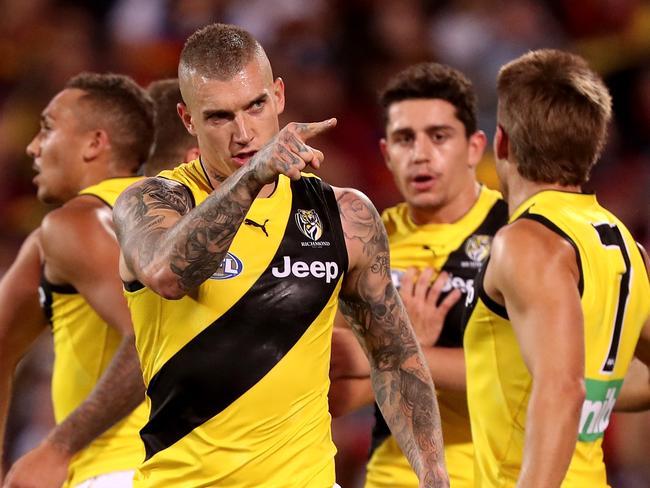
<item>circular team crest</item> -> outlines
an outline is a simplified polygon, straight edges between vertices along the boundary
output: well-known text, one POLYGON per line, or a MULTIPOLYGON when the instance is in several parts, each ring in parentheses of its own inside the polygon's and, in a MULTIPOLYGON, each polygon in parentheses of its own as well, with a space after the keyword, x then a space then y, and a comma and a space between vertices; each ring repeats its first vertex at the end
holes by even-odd
POLYGON ((470 259, 475 262, 480 263, 486 260, 489 255, 491 246, 492 236, 486 235, 472 235, 467 241, 465 245, 465 252, 470 259))
POLYGON ((298 209, 295 215, 295 220, 298 228, 304 235, 313 241, 317 241, 323 235, 323 225, 316 211, 312 209, 308 210, 298 209))

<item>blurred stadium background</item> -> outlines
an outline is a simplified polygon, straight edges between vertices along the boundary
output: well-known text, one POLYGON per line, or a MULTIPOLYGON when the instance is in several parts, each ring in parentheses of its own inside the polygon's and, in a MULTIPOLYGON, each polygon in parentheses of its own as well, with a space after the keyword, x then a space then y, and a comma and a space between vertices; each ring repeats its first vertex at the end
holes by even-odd
MULTIPOLYGON (((383 132, 374 97, 389 75, 412 63, 429 60, 447 63, 464 71, 474 82, 480 98, 480 126, 491 138, 495 123, 495 78, 500 65, 532 48, 557 47, 583 54, 604 77, 613 95, 615 117, 608 146, 589 184, 603 204, 615 212, 646 247, 650 247, 650 0, 307 0, 0 0, 0 276, 10 265, 22 240, 49 209, 37 202, 32 184, 31 162, 24 149, 38 129, 39 112, 69 77, 83 70, 126 72, 143 85, 158 78, 175 77, 177 58, 185 38, 198 27, 215 21, 236 23, 251 31, 266 48, 276 75, 286 80, 287 108, 282 121, 315 121, 336 115, 340 125, 316 142, 327 156, 321 175, 334 185, 357 187, 370 196, 380 210, 400 199, 380 156, 377 143, 383 132)), ((50 338, 45 336, 20 366, 6 444, 5 463, 14 459, 40 439, 52 424, 48 389, 51 360, 50 338)), ((650 416, 646 414, 616 415, 606 439, 606 454, 613 488, 650 487, 650 416)), ((361 486, 372 421, 368 410, 334 421, 334 437, 339 447, 337 466, 339 483, 345 488, 361 486)), ((490 186, 496 185, 491 154, 487 154, 479 170, 481 179, 490 186)))

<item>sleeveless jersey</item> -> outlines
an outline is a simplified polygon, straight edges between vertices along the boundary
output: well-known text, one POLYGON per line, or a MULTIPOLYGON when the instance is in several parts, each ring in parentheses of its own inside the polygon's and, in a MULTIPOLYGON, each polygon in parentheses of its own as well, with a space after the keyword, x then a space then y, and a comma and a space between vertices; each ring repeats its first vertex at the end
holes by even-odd
MULTIPOLYGON (((167 300, 136 282, 125 286, 136 332, 136 342, 144 373, 150 418, 140 433, 146 448, 146 460, 136 473, 135 487, 201 486, 206 487, 330 487, 335 483, 334 462, 335 447, 331 439, 327 394, 332 327, 341 282, 349 263, 337 205, 332 188, 312 175, 305 175, 296 183, 281 175, 272 196, 254 201, 218 270, 196 290, 179 300, 167 300)), ((197 206, 213 191, 198 159, 158 176, 181 182, 191 193, 197 206)))
MULTIPOLYGON (((650 287, 642 256, 629 232, 617 218, 600 206, 593 195, 556 191, 542 191, 529 198, 512 214, 511 221, 524 218, 537 221, 560 235, 574 246, 581 275, 579 286, 584 317, 586 398, 583 405, 576 448, 562 488, 605 487, 607 483, 601 443, 603 435, 637 342, 644 321, 650 312, 650 287)), ((477 279, 477 295, 465 335, 465 349, 469 404, 473 438, 476 451, 477 487, 514 487, 522 464, 527 410, 532 384, 532 379, 521 356, 519 346, 505 308, 492 300, 483 289, 483 272, 477 279)))
MULTIPOLYGON (((57 423, 61 422, 87 398, 111 361, 121 341, 121 334, 103 321, 73 286, 52 284, 42 276, 39 292, 42 306, 51 324, 54 343, 54 362, 52 382, 52 395, 55 419, 57 423)), ((144 403, 130 414, 97 438, 73 457, 69 467, 69 475, 66 486, 74 486, 86 479, 110 472, 134 469, 144 458, 144 449, 137 433, 146 420, 146 411, 144 403)), ((82 190, 79 195, 93 195, 112 207, 120 192, 140 178, 112 178, 82 190)))
MULTIPOLYGON (((410 267, 424 268, 429 267, 449 272, 450 277, 441 295, 440 301, 454 288, 459 289, 463 295, 450 311, 445 320, 441 334, 436 345, 444 347, 461 347, 464 328, 463 313, 463 303, 466 296, 473 296, 473 286, 476 273, 489 254, 492 237, 500 227, 506 224, 508 216, 507 206, 498 192, 482 187, 478 199, 471 209, 457 222, 446 224, 415 225, 408 216, 408 208, 404 203, 383 212, 383 219, 388 235, 391 257, 391 272, 394 284, 399 287, 402 275, 410 267)), ((473 453, 466 396, 464 392, 437 390, 445 447, 445 456, 452 487, 472 487, 473 453)), ((416 476, 392 435, 377 405, 375 405, 375 425, 373 430, 372 451, 367 469, 366 488, 411 487, 417 488, 419 484, 416 476)))

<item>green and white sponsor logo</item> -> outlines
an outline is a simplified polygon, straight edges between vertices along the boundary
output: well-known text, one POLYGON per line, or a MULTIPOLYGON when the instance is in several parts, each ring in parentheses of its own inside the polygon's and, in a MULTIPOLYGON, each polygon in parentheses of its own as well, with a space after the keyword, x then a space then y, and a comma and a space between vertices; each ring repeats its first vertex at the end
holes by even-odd
POLYGON ((584 442, 590 442, 602 437, 609 423, 610 417, 623 382, 622 378, 618 380, 602 381, 589 379, 585 379, 586 391, 586 398, 583 404, 578 439, 584 442))

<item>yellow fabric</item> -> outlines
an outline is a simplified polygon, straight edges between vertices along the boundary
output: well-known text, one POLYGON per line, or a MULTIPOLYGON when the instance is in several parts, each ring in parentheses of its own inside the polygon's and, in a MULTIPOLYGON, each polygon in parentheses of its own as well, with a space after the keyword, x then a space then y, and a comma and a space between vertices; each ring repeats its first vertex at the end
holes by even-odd
MULTIPOLYGON (((334 462, 335 447, 331 439, 331 418, 328 411, 329 367, 332 324, 338 301, 339 279, 334 291, 316 318, 283 358, 255 384, 224 409, 167 448, 158 451, 143 464, 136 473, 135 487, 160 487, 181 486, 204 487, 331 487, 335 483, 334 462)), ((230 279, 209 279, 200 286, 196 294, 174 301, 164 299, 147 288, 125 293, 132 313, 136 334, 136 342, 147 385, 175 354, 241 300, 249 300, 252 307, 260 307, 259 318, 263 322, 269 318, 254 297, 249 298, 249 291, 267 268, 286 235, 286 227, 295 225, 291 212, 292 190, 289 178, 280 177, 276 190, 270 197, 256 199, 246 216, 253 221, 266 224, 267 236, 256 226, 241 225, 228 252, 239 260, 241 273, 230 279)), ((181 182, 192 192, 197 206, 210 194, 211 188, 199 161, 195 160, 170 171, 162 172, 159 176, 181 182)), ((231 358, 234 367, 247 368, 235 356, 231 358)))
MULTIPOLYGON (((542 216, 551 221, 574 242, 580 256, 584 285, 581 302, 584 315, 587 399, 583 407, 579 440, 562 488, 606 487, 607 483, 601 448, 602 433, 607 425, 613 402, 632 357, 643 321, 650 312, 650 287, 641 255, 631 235, 619 220, 599 205, 594 196, 555 191, 545 191, 534 195, 513 212, 512 221, 525 214, 542 216), (615 225, 623 236, 631 264, 630 289, 617 356, 611 373, 603 372, 604 363, 610 348, 622 275, 625 270, 623 255, 617 246, 604 247, 594 225, 605 223, 615 225)), ((493 305, 479 295, 479 299, 472 312, 465 335, 465 349, 469 404, 476 455, 477 487, 515 487, 522 460, 527 410, 532 380, 523 360, 510 322, 496 313, 493 305)))
POLYGON ((115 204, 115 202, 121 193, 132 184, 142 179, 139 175, 135 177, 123 177, 111 178, 103 181, 98 184, 88 187, 80 191, 78 195, 91 195, 99 198, 112 208, 115 204))
MULTIPOLYGON (((384 211, 382 216, 388 235, 391 254, 391 268, 394 283, 399 286, 402 273, 412 266, 418 268, 433 267, 438 271, 444 268, 451 253, 458 250, 484 221, 495 204, 502 196, 497 192, 482 186, 477 202, 457 223, 417 225, 409 219, 407 206, 403 203, 384 211)), ((446 463, 452 487, 457 488, 472 487, 473 450, 466 396, 464 392, 446 391, 438 388, 437 392, 444 438, 446 463)), ((394 438, 389 435, 374 451, 367 467, 366 488, 386 488, 391 487, 418 488, 418 480, 394 438)), ((463 293, 473 286, 474 270, 470 271, 467 280, 455 275, 450 278, 463 293)))
MULTIPOLYGON (((52 291, 52 327, 55 357, 52 382, 52 396, 56 423, 61 422, 87 398, 111 361, 121 340, 120 334, 102 320, 79 293, 73 292, 60 293, 52 291)), ((138 432, 147 417, 144 402, 131 414, 96 439, 87 447, 75 455, 70 464, 69 475, 66 486, 73 486, 89 478, 109 472, 133 469, 143 460, 144 452, 138 432)), ((79 193, 97 196, 111 206, 121 191, 138 178, 118 178, 107 180, 79 193)))

